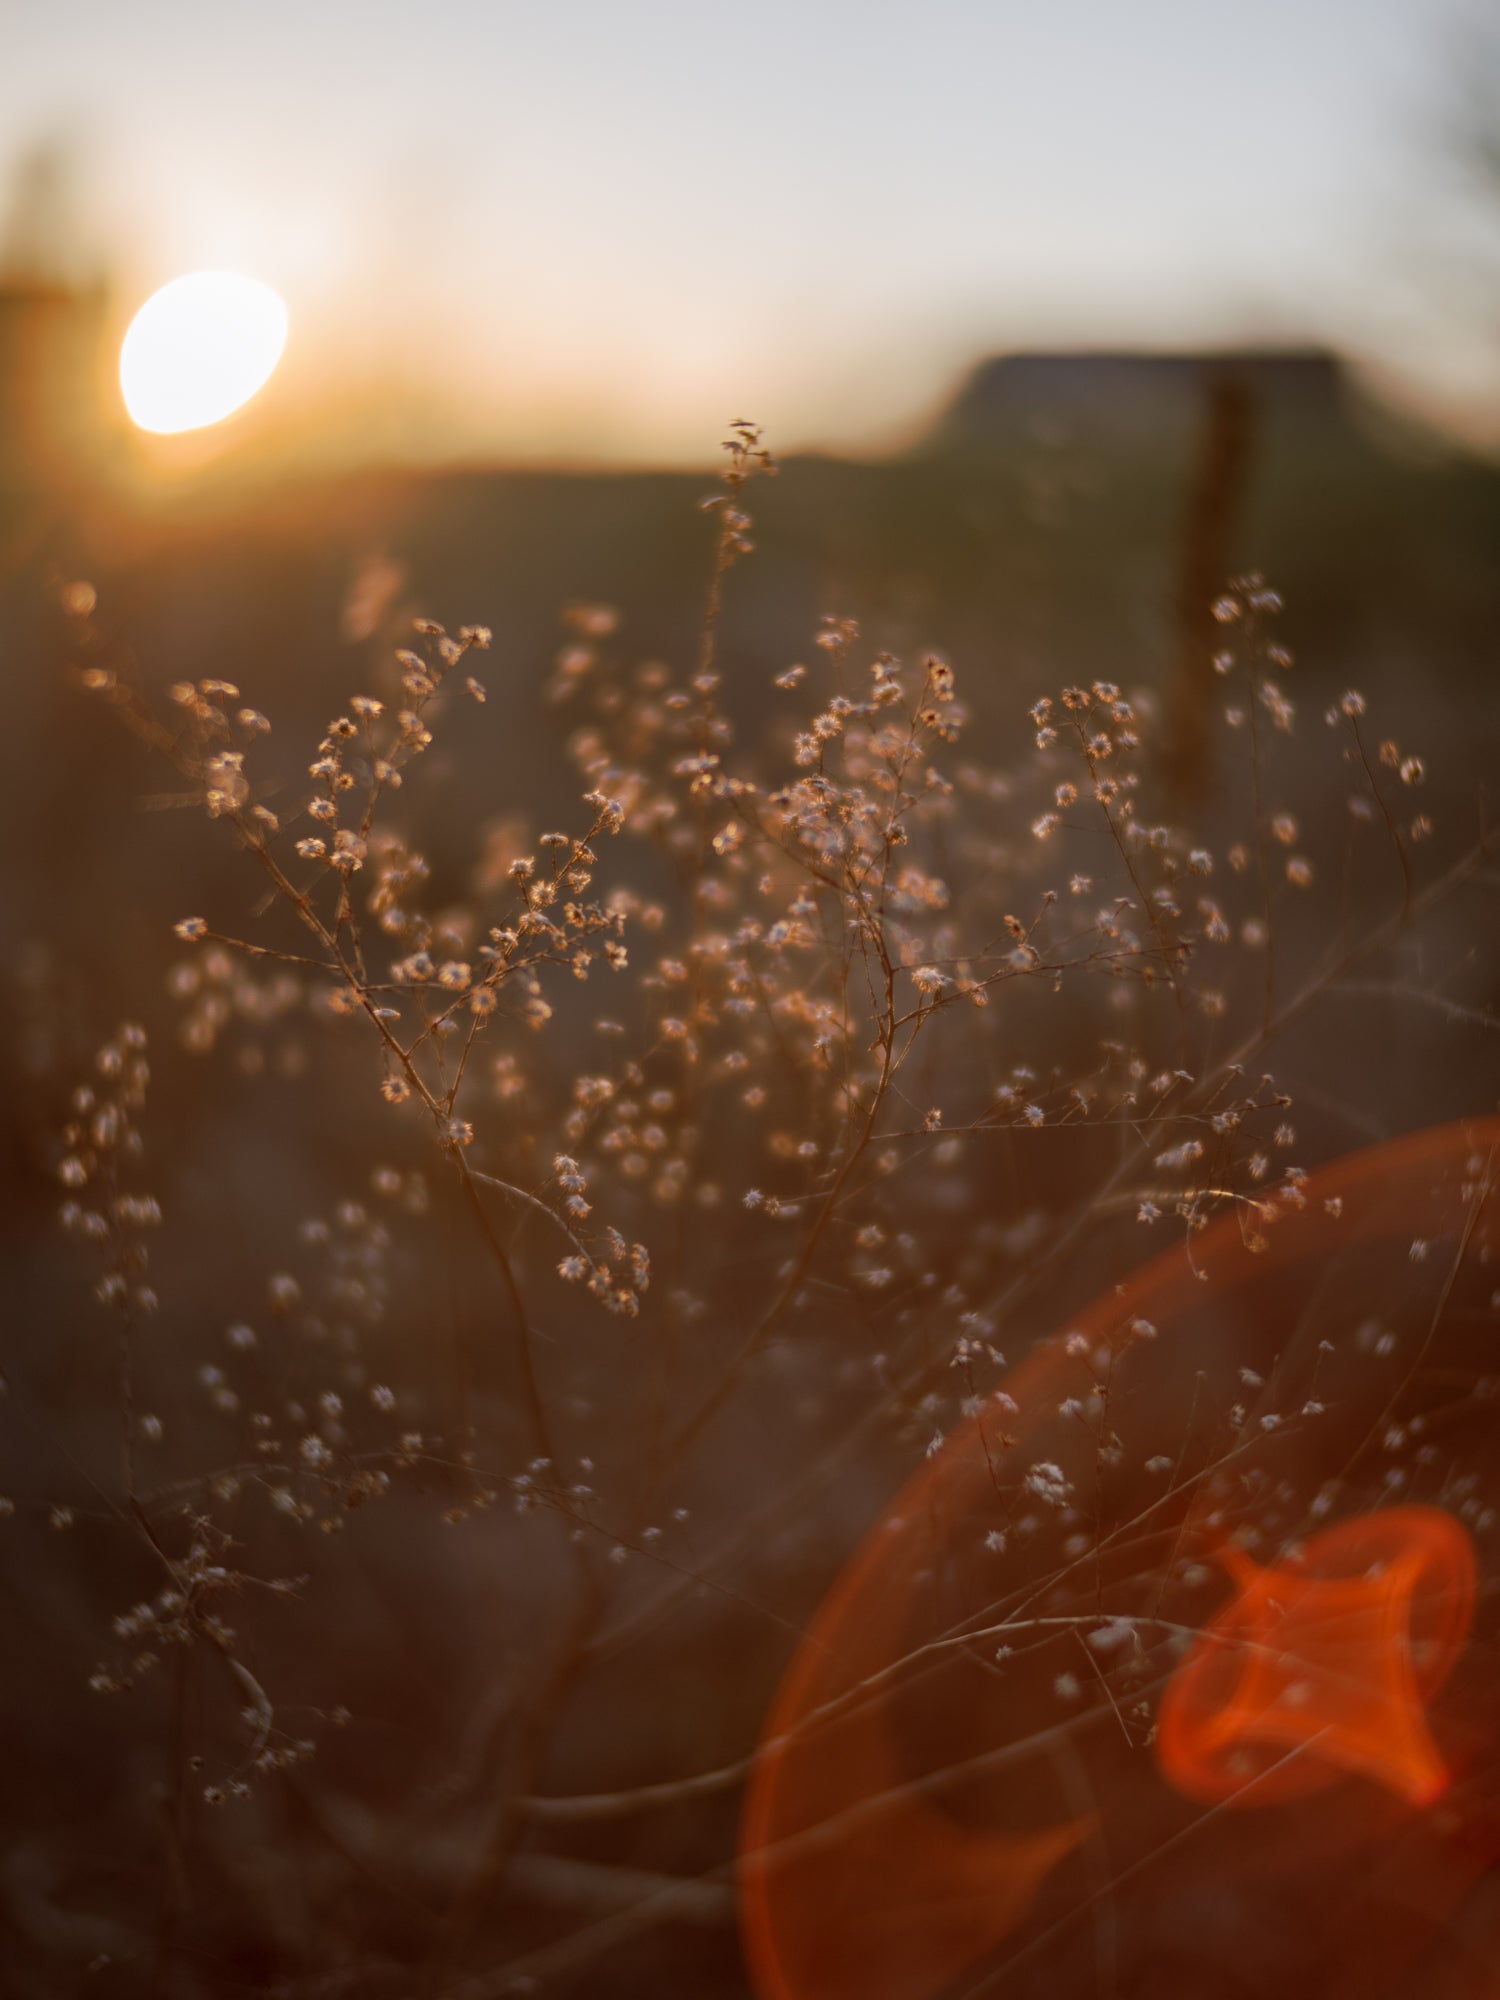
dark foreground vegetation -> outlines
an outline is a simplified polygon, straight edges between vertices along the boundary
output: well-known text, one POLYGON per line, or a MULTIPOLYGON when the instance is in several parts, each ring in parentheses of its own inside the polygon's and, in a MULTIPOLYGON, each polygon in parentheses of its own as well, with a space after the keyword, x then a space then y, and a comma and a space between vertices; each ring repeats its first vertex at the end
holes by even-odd
POLYGON ((735 428, 720 483, 678 476, 415 475, 170 505, 95 496, 13 540, 4 589, 7 1101, 3 1464, 8 1746, 0 1888, 7 1982, 18 1995, 743 1994, 732 1879, 740 1797, 780 1675, 833 1576, 897 1486, 1097 1292, 1235 1214, 1250 1238, 1296 1204, 1307 1171, 1364 1144, 1495 1109, 1497 474, 1330 403, 1234 412, 1206 395, 1147 428, 958 420, 901 462, 769 464, 753 428, 735 428))

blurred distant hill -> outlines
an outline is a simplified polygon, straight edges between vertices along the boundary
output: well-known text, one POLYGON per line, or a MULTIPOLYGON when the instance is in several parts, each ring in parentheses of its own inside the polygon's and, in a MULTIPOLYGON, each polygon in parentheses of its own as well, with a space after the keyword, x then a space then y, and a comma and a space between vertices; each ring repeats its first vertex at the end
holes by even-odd
POLYGON ((1263 413, 1305 425, 1348 423, 1352 398, 1346 368, 1334 353, 1318 348, 1234 349, 1179 353, 1108 351, 1014 353, 992 357, 974 369, 923 449, 960 455, 1008 450, 1027 434, 1060 442, 1069 437, 1147 446, 1189 429, 1200 420, 1205 398, 1220 381, 1237 382, 1263 413))

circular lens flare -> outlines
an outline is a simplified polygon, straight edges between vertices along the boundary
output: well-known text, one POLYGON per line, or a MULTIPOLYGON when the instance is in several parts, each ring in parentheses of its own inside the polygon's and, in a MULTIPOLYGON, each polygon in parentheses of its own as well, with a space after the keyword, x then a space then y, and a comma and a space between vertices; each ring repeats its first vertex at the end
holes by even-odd
POLYGON ((1492 1690, 1497 1617, 1491 1529, 1500 1516, 1500 1378, 1492 1361, 1500 1322, 1500 1117, 1409 1135, 1323 1167, 1261 1202, 1258 1232, 1229 1210, 1046 1335, 927 1460, 875 1525, 811 1622, 768 1717, 743 1816, 737 1884, 752 1983, 761 2000, 1047 2000, 1077 1993, 1225 1993, 1252 2000, 1500 1993, 1500 1931, 1464 1927, 1500 1854, 1500 1749, 1492 1690))
POLYGON ((120 384, 127 409, 136 426, 153 433, 169 434, 207 427, 233 414, 261 389, 275 369, 287 341, 287 309, 278 295, 260 281, 229 272, 199 272, 180 277, 158 290, 139 310, 126 333, 120 356, 120 384))

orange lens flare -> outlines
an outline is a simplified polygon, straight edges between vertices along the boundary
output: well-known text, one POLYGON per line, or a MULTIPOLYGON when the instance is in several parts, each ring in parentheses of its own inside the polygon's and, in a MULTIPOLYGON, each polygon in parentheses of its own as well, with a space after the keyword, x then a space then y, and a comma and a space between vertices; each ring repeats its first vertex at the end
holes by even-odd
MULTIPOLYGON (((785 1914, 776 1939, 776 1963, 796 1967, 796 1982, 776 1988, 783 1994, 932 2000, 965 1970, 1004 1941, 1026 1917, 1045 1878, 1078 1846, 1092 1823, 1087 1819, 1027 1834, 1007 1835, 966 1828, 896 1786, 885 1798, 865 1802, 848 1820, 819 1829, 817 1839, 790 1839, 764 1855, 741 1860, 742 1881, 758 1878, 761 1893, 775 1895, 785 1914)), ((771 1962, 764 1940, 759 1953, 763 1965, 771 1962)))
POLYGON ((1431 1803, 1446 1789, 1449 1774, 1427 1726, 1424 1704, 1444 1682, 1469 1631, 1474 1605, 1475 1563, 1470 1536, 1452 1516, 1435 1508, 1409 1507, 1349 1520, 1313 1538, 1297 1558, 1262 1568, 1237 1549, 1222 1558, 1240 1588, 1191 1648, 1168 1688, 1158 1717, 1157 1761, 1167 1781, 1189 1798, 1254 1805, 1278 1803, 1308 1794, 1352 1773, 1369 1778, 1419 1807, 1431 1803))
MULTIPOLYGON (((1034 1347, 906 1483, 827 1594, 788 1669, 766 1724, 741 1823, 739 1890, 747 1959, 758 2000, 1049 2000, 1070 1993, 1236 1992, 1249 2000, 1362 2000, 1495 1989, 1438 1983, 1430 1968, 1463 1957, 1454 1915, 1500 1852, 1500 1744, 1483 1672, 1496 1617, 1468 1530, 1500 1517, 1500 1117, 1409 1135, 1299 1177, 1261 1202, 1253 1231, 1235 1209, 1098 1296, 1034 1347), (1249 1810, 1281 1803, 1274 1840, 1249 1810), (1407 1496, 1444 1490, 1457 1515, 1407 1496)), ((1489 1975, 1500 1962, 1497 1942, 1473 1947, 1489 1975)))

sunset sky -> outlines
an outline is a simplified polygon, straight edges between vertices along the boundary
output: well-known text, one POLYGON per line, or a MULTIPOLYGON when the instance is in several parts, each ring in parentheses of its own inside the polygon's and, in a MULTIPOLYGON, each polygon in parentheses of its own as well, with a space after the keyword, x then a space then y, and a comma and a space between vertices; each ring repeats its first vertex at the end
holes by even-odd
POLYGON ((929 418, 972 358, 1003 346, 1330 337, 1366 356, 1415 394, 1457 407, 1500 375, 1500 355, 1462 333, 1445 287, 1463 302, 1459 178, 1446 142, 1482 11, 1476 0, 932 0, 921 6, 847 0, 624 0, 261 1, 254 6, 167 0, 0 0, 0 174, 38 143, 59 142, 75 157, 80 227, 107 265, 123 319, 158 283, 199 267, 228 267, 268 281, 287 299, 292 329, 279 388, 284 410, 370 450, 474 456, 700 459, 730 414, 755 414, 782 444, 878 450, 929 418))

